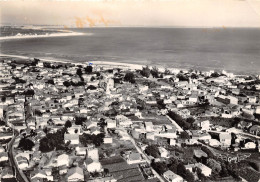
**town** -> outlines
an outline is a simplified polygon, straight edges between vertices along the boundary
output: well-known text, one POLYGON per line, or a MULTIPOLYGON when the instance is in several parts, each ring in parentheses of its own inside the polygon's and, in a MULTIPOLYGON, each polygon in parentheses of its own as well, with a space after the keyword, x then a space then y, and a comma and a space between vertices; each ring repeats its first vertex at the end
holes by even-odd
POLYGON ((32 182, 54 181, 125 182, 142 182, 227 181, 242 181, 259 182, 260 176, 260 75, 237 75, 227 72, 170 69, 160 69, 154 66, 144 66, 140 69, 135 69, 127 66, 87 63, 48 62, 37 59, 23 59, 8 57, 1 57, 0 62, 1 79, 0 90, 1 95, 0 119, 0 177, 3 182, 11 181, 32 182))

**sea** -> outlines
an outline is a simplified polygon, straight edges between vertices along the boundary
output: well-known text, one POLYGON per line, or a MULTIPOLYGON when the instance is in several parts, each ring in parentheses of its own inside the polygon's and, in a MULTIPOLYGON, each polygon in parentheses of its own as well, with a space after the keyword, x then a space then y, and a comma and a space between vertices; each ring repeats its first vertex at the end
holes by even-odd
POLYGON ((224 70, 238 74, 260 74, 260 28, 164 28, 142 27, 124 28, 113 27, 109 28, 91 28, 69 29, 73 31, 86 33, 86 35, 59 37, 51 37, 22 39, 0 40, 0 49, 2 54, 10 54, 41 58, 49 58, 71 62, 91 62, 95 65, 95 61, 102 61, 127 63, 156 66, 163 66, 169 68, 191 69, 202 70, 202 71, 211 70, 219 71, 224 70))

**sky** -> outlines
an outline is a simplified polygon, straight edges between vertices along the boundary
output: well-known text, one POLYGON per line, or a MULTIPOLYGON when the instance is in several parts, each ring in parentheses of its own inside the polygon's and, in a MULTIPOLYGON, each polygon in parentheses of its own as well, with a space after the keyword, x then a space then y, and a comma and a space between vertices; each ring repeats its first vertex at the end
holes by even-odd
POLYGON ((59 25, 70 28, 73 27, 83 28, 81 27, 126 26, 140 26, 193 27, 260 27, 260 0, 95 0, 73 1, 31 0, 16 0, 0 1, 0 18, 1 24, 22 25, 59 25))

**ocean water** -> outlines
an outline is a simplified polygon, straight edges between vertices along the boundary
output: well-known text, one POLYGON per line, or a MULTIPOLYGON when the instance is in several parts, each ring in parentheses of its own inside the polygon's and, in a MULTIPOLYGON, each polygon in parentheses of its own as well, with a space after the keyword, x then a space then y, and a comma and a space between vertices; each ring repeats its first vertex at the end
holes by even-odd
POLYGON ((23 55, 35 57, 44 57, 60 59, 64 59, 73 62, 79 62, 90 61, 94 63, 96 60, 101 61, 108 61, 150 65, 190 69, 209 70, 225 70, 240 74, 260 74, 260 29, 232 28, 212 28, 208 29, 202 28, 85 28, 81 29, 70 29, 77 32, 92 33, 86 35, 78 36, 58 37, 40 38, 0 41, 2 54, 10 54, 23 55))

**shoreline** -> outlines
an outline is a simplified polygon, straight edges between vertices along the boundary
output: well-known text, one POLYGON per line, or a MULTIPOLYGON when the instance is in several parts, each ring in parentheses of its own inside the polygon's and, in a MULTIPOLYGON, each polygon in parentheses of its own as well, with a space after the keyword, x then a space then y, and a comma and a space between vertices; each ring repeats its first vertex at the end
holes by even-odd
POLYGON ((20 35, 10 36, 0 37, 0 42, 1 40, 5 40, 9 41, 7 40, 22 39, 36 38, 40 38, 57 37, 62 37, 73 36, 88 35, 92 35, 91 33, 85 34, 87 33, 75 32, 70 31, 72 32, 62 33, 53 33, 47 34, 49 33, 42 35, 22 35, 18 36, 20 35))
MULTIPOLYGON (((0 57, 18 58, 23 59, 33 60, 35 58, 41 60, 42 62, 59 63, 69 63, 77 65, 85 66, 89 64, 90 62, 91 61, 79 62, 70 62, 70 60, 62 59, 64 60, 52 58, 36 57, 32 57, 19 55, 1 54, 0 52, 0 57)), ((97 65, 100 66, 104 66, 107 68, 117 68, 135 70, 142 70, 142 68, 147 66, 148 65, 139 64, 135 64, 119 62, 101 61, 93 61, 93 66, 97 65)), ((160 72, 164 72, 167 69, 173 72, 176 71, 178 72, 182 70, 183 71, 187 71, 190 69, 182 68, 177 68, 161 66, 156 66, 160 72)), ((249 76, 247 75, 239 74, 235 74, 232 72, 228 72, 234 74, 234 76, 249 76)), ((150 69, 154 66, 149 65, 148 66, 150 69)))

